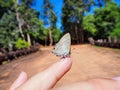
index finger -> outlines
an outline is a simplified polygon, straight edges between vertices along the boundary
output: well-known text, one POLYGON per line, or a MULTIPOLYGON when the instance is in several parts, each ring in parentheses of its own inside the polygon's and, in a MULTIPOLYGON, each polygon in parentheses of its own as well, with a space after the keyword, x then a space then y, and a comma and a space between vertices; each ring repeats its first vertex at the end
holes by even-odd
POLYGON ((72 62, 70 58, 63 58, 62 60, 57 62, 44 71, 40 73, 39 73, 33 77, 28 80, 23 86, 18 89, 21 90, 40 90, 41 89, 42 90, 46 90, 51 89, 62 76, 68 71, 69 71, 70 67, 71 69, 72 62))

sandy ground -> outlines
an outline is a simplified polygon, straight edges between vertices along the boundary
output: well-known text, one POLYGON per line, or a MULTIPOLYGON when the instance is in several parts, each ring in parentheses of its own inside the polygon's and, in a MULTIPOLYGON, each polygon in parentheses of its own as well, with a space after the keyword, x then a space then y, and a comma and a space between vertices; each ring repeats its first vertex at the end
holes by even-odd
MULTIPOLYGON (((84 80, 94 78, 109 78, 113 77, 120 76, 120 50, 116 49, 105 48, 93 46, 86 44, 88 45, 72 45, 71 48, 71 58, 73 62, 71 70, 57 83, 55 87, 57 87, 68 84, 84 80)), ((42 71, 48 67, 53 63, 60 59, 61 58, 57 57, 51 53, 51 49, 53 48, 48 47, 46 48, 41 48, 41 50, 33 54, 31 54, 27 56, 22 57, 16 60, 14 60, 9 63, 4 65, 0 65, 0 90, 8 90, 8 89, 12 83, 17 77, 21 71, 26 71, 29 76, 30 77, 41 71, 42 71)))

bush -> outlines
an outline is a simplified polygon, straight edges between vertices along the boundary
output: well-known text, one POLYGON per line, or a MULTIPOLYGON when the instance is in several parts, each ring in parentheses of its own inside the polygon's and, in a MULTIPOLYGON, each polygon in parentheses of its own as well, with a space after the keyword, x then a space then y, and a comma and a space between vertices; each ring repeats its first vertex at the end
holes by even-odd
POLYGON ((15 47, 18 49, 22 49, 26 48, 30 46, 27 41, 23 40, 24 39, 19 38, 15 44, 15 47))

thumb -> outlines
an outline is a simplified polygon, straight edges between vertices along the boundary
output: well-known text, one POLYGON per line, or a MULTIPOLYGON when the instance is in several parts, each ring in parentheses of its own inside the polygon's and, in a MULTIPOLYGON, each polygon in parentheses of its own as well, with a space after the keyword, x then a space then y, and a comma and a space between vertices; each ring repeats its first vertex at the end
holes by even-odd
POLYGON ((21 72, 17 79, 15 80, 9 90, 14 90, 20 86, 27 81, 28 76, 27 76, 26 72, 21 72))

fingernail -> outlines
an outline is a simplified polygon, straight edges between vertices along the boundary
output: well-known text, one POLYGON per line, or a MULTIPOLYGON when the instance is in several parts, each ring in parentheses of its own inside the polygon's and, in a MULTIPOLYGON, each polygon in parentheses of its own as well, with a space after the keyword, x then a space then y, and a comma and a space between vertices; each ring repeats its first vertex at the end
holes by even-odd
POLYGON ((59 61, 63 64, 62 65, 67 67, 67 64, 68 66, 72 64, 72 59, 71 61, 70 57, 65 57, 67 58, 63 58, 59 61))
POLYGON ((114 79, 112 80, 120 81, 120 77, 115 77, 111 79, 114 79))

